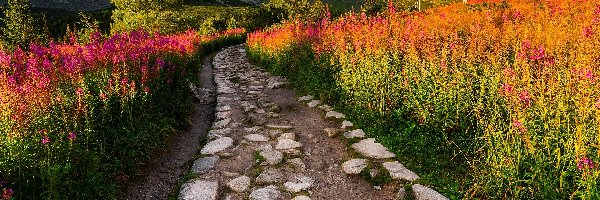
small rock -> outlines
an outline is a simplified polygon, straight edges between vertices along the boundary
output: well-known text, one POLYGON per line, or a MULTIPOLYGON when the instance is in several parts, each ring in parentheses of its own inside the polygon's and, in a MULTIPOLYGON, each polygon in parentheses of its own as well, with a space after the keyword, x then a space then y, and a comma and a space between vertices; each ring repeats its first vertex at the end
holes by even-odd
POLYGON ((310 95, 306 95, 308 96, 303 96, 298 99, 298 101, 302 101, 301 102, 305 101, 309 101, 314 99, 314 97, 310 95))
POLYGON ((209 157, 206 157, 198 159, 195 161, 192 167, 192 172, 198 174, 202 174, 208 171, 213 168, 216 164, 218 162, 219 158, 218 156, 213 156, 209 157))
POLYGON ((288 139, 281 139, 283 140, 278 140, 278 143, 275 148, 279 150, 283 150, 299 148, 303 146, 302 143, 300 143, 296 141, 288 139))
POLYGON ((332 128, 327 128, 323 129, 323 132, 329 137, 334 137, 339 133, 338 129, 332 128))
POLYGON ((332 111, 333 109, 331 106, 327 105, 322 105, 318 107, 320 108, 318 109, 320 109, 327 112, 332 111))
POLYGON ((374 186, 374 189, 379 190, 383 189, 380 187, 382 186, 374 186))
POLYGON ((271 165, 275 165, 280 164, 283 158, 283 153, 280 152, 275 150, 266 150, 268 151, 264 151, 260 152, 260 154, 264 159, 265 157, 266 162, 271 165))
POLYGON ((345 115, 336 111, 330 111, 326 113, 326 119, 341 119, 345 118, 345 115))
POLYGON ((246 135, 243 137, 249 141, 254 142, 265 142, 269 141, 269 138, 264 136, 260 134, 248 134, 250 135, 246 135))
POLYGON ((249 177, 245 176, 241 176, 228 182, 227 186, 232 190, 235 192, 244 192, 249 186, 251 181, 249 177))
POLYGON ((223 112, 217 112, 216 115, 216 119, 220 120, 223 119, 229 118, 231 116, 231 112, 230 111, 227 111, 223 112))
POLYGON ((397 198, 400 200, 404 200, 406 197, 406 189, 404 188, 400 188, 397 194, 397 198))
POLYGON ((269 144, 264 144, 256 148, 256 151, 264 151, 273 150, 273 147, 269 144))
POLYGON ((288 150, 283 150, 283 154, 284 152, 287 156, 292 157, 297 157, 302 156, 302 152, 300 150, 296 149, 286 149, 288 150))
POLYGON ((404 167, 402 164, 397 161, 393 161, 395 162, 389 162, 383 163, 383 167, 389 171, 390 175, 393 179, 400 179, 410 181, 414 181, 418 179, 419 177, 418 175, 404 167))
POLYGON ((277 138, 279 135, 283 134, 283 131, 279 130, 269 130, 268 133, 269 137, 273 138, 277 138))
POLYGON ((343 163, 342 166, 343 171, 347 174, 358 174, 367 167, 367 160, 365 159, 351 159, 353 160, 349 160, 343 163))
POLYGON ((225 106, 224 106, 217 108, 217 112, 219 112, 230 111, 231 109, 232 108, 228 105, 227 105, 225 106))
POLYGON ((211 155, 222 151, 232 146, 233 146, 233 139, 232 139, 228 137, 225 137, 218 139, 208 143, 202 148, 201 153, 206 155, 209 154, 211 155))
POLYGON ((292 132, 287 132, 289 133, 284 133, 279 136, 278 139, 278 140, 287 139, 292 140, 296 140, 296 134, 292 132))
POLYGON ((228 125, 231 121, 231 119, 229 118, 226 119, 218 121, 213 124, 212 129, 219 129, 223 128, 228 125))
POLYGON ((288 192, 297 193, 301 191, 306 190, 311 187, 314 182, 313 178, 305 177, 304 176, 297 179, 299 180, 296 182, 288 182, 284 183, 284 186, 288 192))
POLYGON ((259 126, 253 126, 255 127, 248 128, 244 128, 244 131, 249 134, 256 133, 257 133, 263 128, 259 126))
POLYGON ((292 167, 300 171, 300 172, 304 172, 306 170, 306 166, 302 159, 298 158, 294 158, 287 161, 292 167))
POLYGON ((281 170, 277 169, 268 169, 264 171, 255 179, 256 184, 262 185, 265 184, 269 184, 280 183, 283 179, 283 175, 281 170))
POLYGON ((427 187, 423 186, 419 184, 416 184, 412 186, 412 189, 416 200, 447 200, 449 199, 445 197, 436 191, 427 187))
POLYGON ((318 100, 313 100, 311 101, 307 104, 309 107, 313 108, 317 106, 322 102, 318 100))
POLYGON ((293 127, 288 125, 267 125, 265 126, 269 129, 272 129, 286 131, 293 129, 293 127))
POLYGON ((268 186, 263 188, 255 190, 250 194, 249 199, 252 200, 279 200, 280 198, 281 193, 280 192, 277 188, 276 186, 268 186))
POLYGON ((212 182, 200 180, 193 180, 193 181, 186 183, 183 185, 178 197, 179 200, 216 200, 218 195, 218 182, 212 182))
POLYGON ((346 130, 352 128, 354 126, 352 122, 348 121, 343 121, 342 124, 341 129, 346 130))
POLYGON ((298 196, 297 196, 292 199, 293 200, 311 200, 308 196, 302 195, 298 196))
POLYGON ((344 134, 345 137, 349 139, 354 138, 364 138, 365 136, 365 132, 361 129, 357 129, 355 130, 349 131, 345 133, 344 134))
POLYGON ((389 150, 379 143, 376 143, 374 138, 368 138, 370 139, 365 139, 359 142, 352 145, 353 146, 351 147, 364 156, 371 158, 377 159, 381 159, 394 158, 395 156, 396 155, 388 151, 389 150))

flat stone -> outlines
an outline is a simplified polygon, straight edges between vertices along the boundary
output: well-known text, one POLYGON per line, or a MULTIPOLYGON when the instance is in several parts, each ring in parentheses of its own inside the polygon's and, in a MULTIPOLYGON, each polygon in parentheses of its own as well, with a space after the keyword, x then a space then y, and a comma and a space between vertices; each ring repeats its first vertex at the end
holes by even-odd
POLYGON ((297 193, 306 190, 311 187, 314 182, 315 181, 311 178, 303 176, 303 177, 298 178, 298 181, 296 182, 288 182, 284 183, 284 186, 288 192, 297 193))
POLYGON ((210 157, 206 157, 197 159, 194 163, 192 167, 192 172, 197 174, 201 174, 205 173, 214 167, 219 160, 219 157, 217 156, 212 156, 210 157))
POLYGON ((271 186, 273 185, 255 190, 249 195, 249 199, 252 200, 279 200, 281 195, 280 191, 278 190, 276 186, 271 186))
POLYGON ((212 129, 219 129, 223 128, 228 125, 231 121, 231 119, 229 118, 226 119, 218 121, 213 124, 212 129))
POLYGON ((212 155, 222 151, 232 146, 233 146, 233 139, 228 137, 224 137, 210 142, 203 147, 205 148, 202 148, 201 153, 206 155, 208 154, 212 155))
POLYGON ((358 174, 364 170, 367 166, 367 160, 365 159, 351 159, 353 160, 349 160, 343 163, 342 166, 343 171, 347 174, 358 174))
POLYGON ((262 127, 258 126, 253 126, 255 127, 248 128, 244 128, 244 130, 245 132, 250 134, 255 133, 260 133, 258 132, 262 130, 262 127))
POLYGON ((273 129, 285 131, 293 129, 293 127, 288 125, 274 125, 268 124, 270 125, 266 125, 266 128, 271 129, 273 129))
POLYGON ((247 190, 250 185, 251 180, 249 177, 245 176, 241 176, 241 177, 236 178, 228 182, 227 186, 233 191, 236 192, 243 192, 247 190))
POLYGON ((341 130, 342 129, 346 130, 352 128, 354 126, 352 122, 348 121, 343 121, 341 126, 341 130))
POLYGON ((226 111, 224 112, 217 112, 216 115, 216 119, 220 120, 228 118, 231 116, 231 112, 230 111, 226 111))
POLYGON ((266 161, 269 165, 276 165, 280 163, 283 159, 283 153, 280 152, 276 150, 267 150, 265 151, 261 151, 260 154, 266 161))
POLYGON ((323 129, 323 132, 329 137, 335 137, 339 132, 339 130, 334 128, 327 128, 323 129))
POLYGON ((397 193, 397 199, 402 200, 406 199, 406 189, 404 188, 400 188, 398 192, 397 193))
POLYGON ((352 145, 352 148, 364 156, 371 158, 378 159, 394 158, 395 154, 391 153, 389 150, 379 143, 376 143, 374 138, 369 138, 361 141, 352 145))
POLYGON ((447 198, 442 195, 436 191, 427 187, 423 186, 419 184, 416 184, 412 186, 412 189, 416 200, 447 200, 450 198, 447 198))
POLYGON ((199 180, 193 180, 193 181, 186 183, 183 185, 178 197, 179 200, 216 200, 218 195, 218 182, 214 182, 199 180))
POLYGON ((345 133, 344 134, 345 137, 349 139, 354 138, 365 138, 365 132, 361 129, 357 129, 355 130, 349 131, 345 133))
POLYGON ((293 200, 311 200, 308 196, 302 195, 298 196, 297 196, 292 199, 293 200))
POLYGON ((330 111, 326 113, 326 119, 341 119, 345 118, 345 115, 339 112, 335 111, 330 111))
POLYGON ((283 174, 281 170, 277 169, 268 169, 264 171, 256 178, 255 183, 261 185, 266 184, 270 184, 279 183, 283 181, 283 174))
POLYGON ((231 111, 231 107, 228 105, 220 107, 217 108, 217 112, 231 111))
POLYGON ((290 159, 286 161, 294 168, 301 172, 304 172, 306 170, 306 166, 302 159, 298 158, 293 158, 295 159, 290 159))
POLYGON ((265 142, 269 141, 269 138, 260 134, 248 134, 250 135, 246 135, 243 137, 249 141, 254 142, 265 142))
POLYGON ((298 101, 302 101, 300 102, 306 101, 310 101, 314 99, 314 97, 310 95, 306 95, 308 96, 303 96, 298 99, 298 101))
POLYGON ((302 143, 300 143, 296 141, 288 139, 281 139, 283 140, 278 140, 278 143, 275 148, 279 150, 283 150, 299 148, 303 146, 302 143))
POLYGON ((397 161, 393 161, 395 162, 386 162, 382 164, 385 169, 389 172, 391 177, 394 179, 400 179, 410 181, 414 181, 418 179, 419 177, 418 175, 404 167, 402 164, 397 161))
POLYGON ((313 100, 311 101, 307 104, 309 107, 313 108, 317 106, 322 102, 318 100, 313 100))
POLYGON ((210 130, 207 135, 207 136, 209 140, 215 140, 221 138, 225 136, 227 136, 231 133, 232 129, 230 128, 224 128, 226 129, 222 129, 210 130))
POLYGON ((296 140, 296 134, 292 132, 287 132, 289 133, 284 133, 279 136, 278 139, 278 140, 287 139, 292 140, 296 140))

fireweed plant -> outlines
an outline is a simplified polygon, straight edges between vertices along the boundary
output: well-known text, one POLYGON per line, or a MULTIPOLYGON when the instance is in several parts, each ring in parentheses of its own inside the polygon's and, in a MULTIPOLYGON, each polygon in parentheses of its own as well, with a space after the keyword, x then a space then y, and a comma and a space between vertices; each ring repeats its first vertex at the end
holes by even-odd
POLYGON ((443 175, 431 178, 425 173, 423 181, 429 181, 445 194, 457 198, 578 199, 600 199, 598 184, 600 172, 596 163, 600 162, 600 92, 597 77, 600 71, 600 5, 598 1, 584 0, 550 1, 525 0, 500 3, 472 4, 458 3, 413 13, 396 11, 391 5, 385 13, 374 16, 350 13, 335 20, 325 19, 319 22, 292 21, 261 31, 250 33, 247 40, 252 59, 277 73, 288 75, 300 90, 326 99, 347 111, 378 139, 404 159, 416 156, 409 164, 422 172, 437 173, 443 175), (458 183, 434 181, 443 177, 446 171, 458 166, 465 170, 455 177, 458 183), (452 154, 445 160, 427 161, 441 156, 432 154, 452 154), (439 167, 438 171, 420 168, 425 163, 429 167, 439 167))
POLYGON ((119 184, 129 179, 149 158, 151 152, 161 147, 176 128, 183 126, 191 98, 188 86, 190 82, 197 81, 196 75, 200 65, 199 57, 215 50, 221 45, 243 42, 243 30, 238 29, 208 36, 201 36, 192 31, 174 35, 149 34, 141 31, 119 34, 106 38, 98 34, 91 35, 89 44, 66 43, 60 44, 52 43, 47 46, 31 45, 27 51, 18 48, 12 52, 0 52, 0 191, 3 199, 95 199, 116 198, 119 184))

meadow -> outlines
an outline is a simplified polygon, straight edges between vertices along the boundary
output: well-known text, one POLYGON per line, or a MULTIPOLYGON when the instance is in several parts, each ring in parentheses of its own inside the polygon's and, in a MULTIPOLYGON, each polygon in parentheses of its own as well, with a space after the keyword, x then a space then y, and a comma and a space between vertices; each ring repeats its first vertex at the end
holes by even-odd
POLYGON ((363 122, 359 125, 396 153, 402 162, 426 176, 420 181, 433 185, 446 196, 451 198, 582 199, 599 199, 598 178, 600 174, 596 165, 600 156, 599 146, 600 92, 597 87, 600 54, 597 47, 599 43, 600 3, 588 0, 566 1, 546 1, 524 0, 495 3, 452 4, 428 9, 421 12, 408 12, 400 10, 390 3, 385 11, 377 14, 349 13, 337 19, 292 20, 265 30, 249 34, 247 41, 253 60, 274 73, 287 76, 300 92, 319 97, 350 114, 350 118, 363 122))

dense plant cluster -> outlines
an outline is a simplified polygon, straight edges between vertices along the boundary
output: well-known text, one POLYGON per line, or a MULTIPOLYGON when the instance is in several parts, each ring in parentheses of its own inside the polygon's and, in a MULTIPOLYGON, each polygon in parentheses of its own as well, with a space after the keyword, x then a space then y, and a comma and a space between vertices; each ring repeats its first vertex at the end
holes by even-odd
MULTIPOLYGON (((596 163, 600 161, 600 94, 597 77, 600 72, 600 33, 600 3, 589 0, 565 1, 548 1, 525 0, 493 4, 453 4, 416 13, 399 12, 390 4, 386 15, 370 16, 363 14, 350 14, 333 21, 324 20, 318 23, 289 22, 271 29, 249 34, 248 43, 253 57, 276 71, 303 78, 300 82, 304 89, 331 79, 326 88, 313 87, 310 91, 332 99, 355 110, 364 110, 379 114, 379 119, 393 123, 400 121, 415 121, 408 129, 429 128, 423 133, 428 141, 443 139, 445 143, 460 147, 461 155, 467 159, 470 183, 463 185, 462 195, 469 197, 542 199, 567 198, 598 199, 600 192, 598 186, 600 172, 596 163), (305 71, 328 76, 319 78, 306 78, 305 71)), ((398 141, 415 141, 404 139, 406 130, 390 128, 378 134, 378 138, 394 138, 398 141)), ((411 143, 382 142, 401 153, 410 147, 411 143)), ((365 119, 361 114, 355 117, 365 119)))
POLYGON ((91 35, 89 44, 75 44, 76 38, 72 38, 71 43, 52 43, 48 46, 30 45, 28 52, 18 48, 11 52, 0 52, 0 191, 5 199, 15 195, 19 198, 34 199, 95 199, 116 198, 117 184, 127 180, 150 157, 150 153, 163 145, 166 138, 179 126, 186 116, 191 97, 188 85, 195 80, 200 55, 208 53, 218 46, 241 41, 243 30, 239 29, 208 36, 200 36, 194 31, 173 35, 150 34, 142 31, 118 34, 106 39, 98 33, 91 35))

